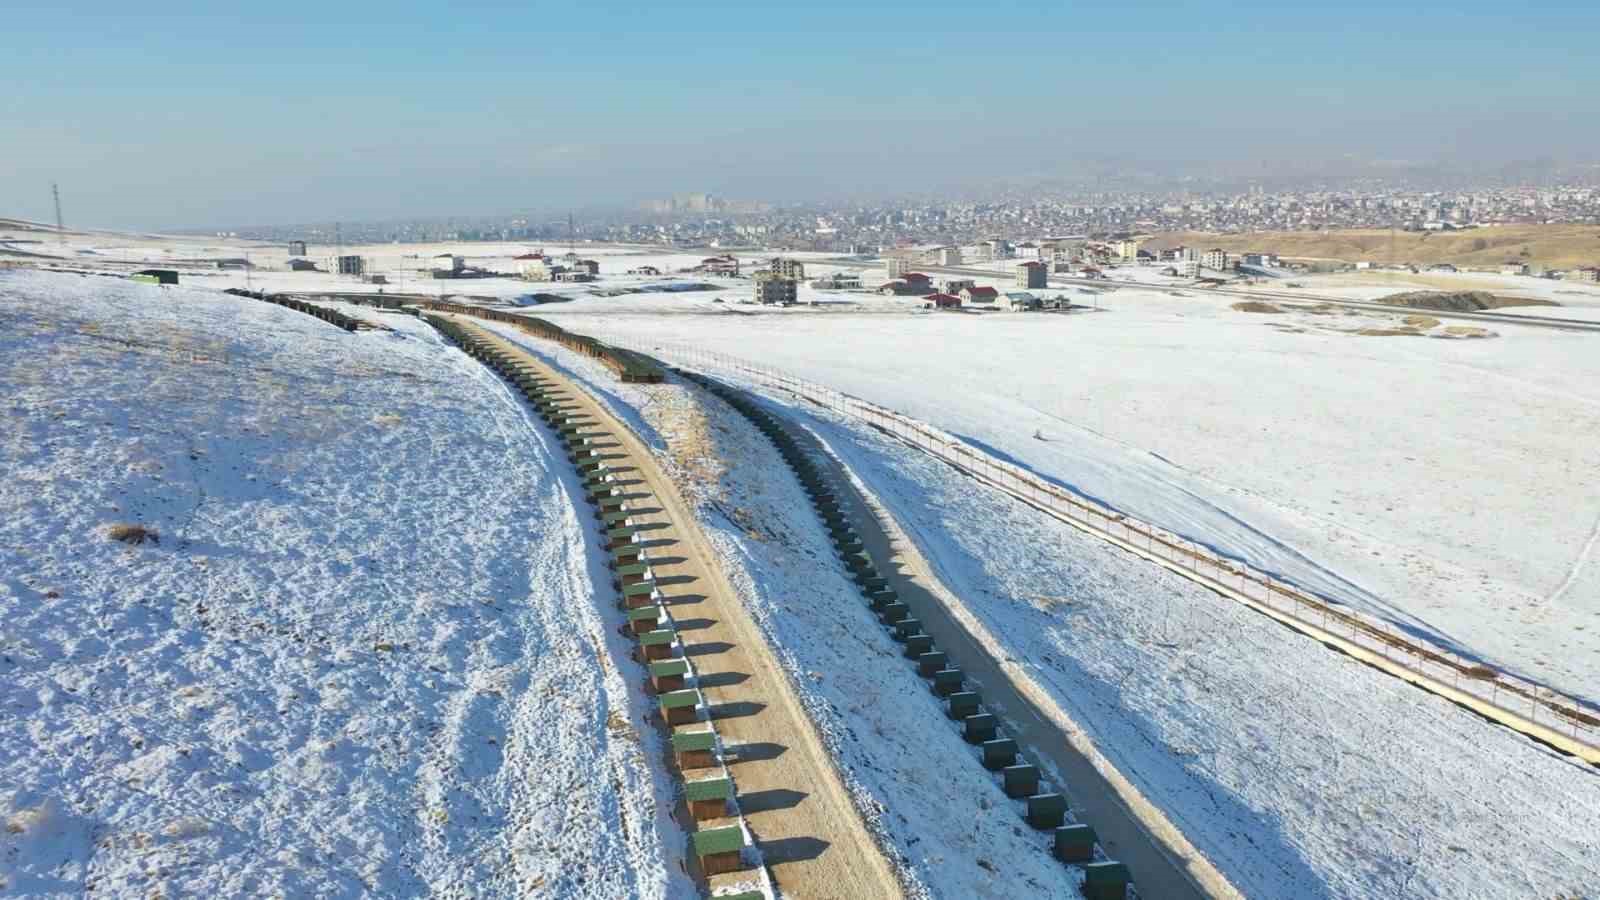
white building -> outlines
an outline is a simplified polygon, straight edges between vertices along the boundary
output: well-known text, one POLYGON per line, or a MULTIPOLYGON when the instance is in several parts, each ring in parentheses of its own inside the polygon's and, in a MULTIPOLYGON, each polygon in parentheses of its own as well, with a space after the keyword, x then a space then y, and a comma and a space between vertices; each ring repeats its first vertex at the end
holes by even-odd
POLYGON ((906 273, 916 271, 917 265, 913 260, 902 257, 896 256, 885 259, 889 279, 901 278, 906 273))
POLYGON ((1201 260, 1202 267, 1219 271, 1227 271, 1229 256, 1225 250, 1214 248, 1205 252, 1201 260))
POLYGON ((989 259, 1004 259, 1011 258, 1016 254, 1010 242, 1003 239, 991 239, 983 242, 983 247, 987 249, 989 259))
POLYGON ((937 250, 937 257, 936 261, 938 265, 946 267, 953 267, 962 265, 962 254, 960 248, 952 246, 950 247, 942 247, 937 250))

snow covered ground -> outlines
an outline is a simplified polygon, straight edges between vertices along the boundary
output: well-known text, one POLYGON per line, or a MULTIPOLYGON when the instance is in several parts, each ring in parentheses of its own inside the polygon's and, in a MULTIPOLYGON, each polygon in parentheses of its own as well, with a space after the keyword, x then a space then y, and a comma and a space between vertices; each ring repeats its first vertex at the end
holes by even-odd
POLYGON ((394 330, 350 334, 286 309, 208 292, 70 275, 0 272, 0 822, 0 895, 229 896, 693 896, 678 867, 683 833, 668 819, 675 788, 660 772, 661 740, 644 722, 648 701, 610 661, 626 651, 592 592, 604 562, 581 538, 585 521, 555 446, 500 383, 412 319, 383 317, 394 330), (136 547, 107 539, 113 522, 152 526, 160 538, 136 547))
POLYGON ((1005 650, 1094 740, 1097 746, 1249 897, 1318 898, 1502 898, 1586 896, 1600 878, 1600 773, 1341 656, 1245 609, 992 490, 983 489, 947 466, 853 421, 841 421, 803 404, 787 411, 814 428, 900 522, 940 575, 1005 650))
POLYGON ((1102 311, 1076 314, 738 315, 641 314, 634 303, 583 301, 544 311, 566 328, 638 341, 690 344, 755 360, 921 418, 1102 501, 1449 646, 1586 698, 1600 701, 1600 541, 1600 481, 1593 435, 1600 434, 1600 359, 1595 336, 1496 325, 1488 339, 1449 338, 1444 324, 1423 329, 1426 336, 1385 336, 1403 325, 1403 315, 1308 308, 1267 315, 1234 310, 1229 299, 1126 288, 1100 298, 1102 311))
MULTIPOLYGON (((5 413, 0 509, 24 511, 0 524, 0 819, 0 877, 14 893, 75 892, 88 881, 123 892, 448 893, 468 884, 555 896, 678 895, 691 890, 674 865, 682 837, 664 818, 672 789, 644 771, 661 751, 636 697, 594 643, 616 641, 587 595, 596 561, 573 540, 540 540, 579 525, 539 433, 484 372, 448 353, 410 319, 361 312, 398 330, 350 335, 278 307, 109 279, 0 272, 5 413), (163 529, 162 543, 133 549, 104 539, 106 523, 142 519, 163 529), (505 513, 492 519, 451 510, 478 493, 496 497, 505 513), (584 746, 618 774, 609 786, 590 783, 584 746)), ((1405 316, 1299 308, 1263 315, 1181 288, 1122 286, 1084 314, 928 314, 915 301, 811 291, 830 305, 772 312, 744 305, 748 281, 701 293, 606 296, 597 290, 651 281, 618 275, 539 311, 575 331, 701 345, 767 363, 927 420, 1122 509, 1521 674, 1600 700, 1600 493, 1592 435, 1600 433, 1600 360, 1590 336, 1495 325, 1488 339, 1387 335, 1405 316)), ((1581 896, 1600 880, 1595 775, 995 495, 849 422, 814 424, 903 522, 946 581, 1116 763, 1251 896, 1462 897, 1581 896)), ((766 446, 740 419, 688 403, 679 388, 621 386, 592 364, 539 344, 654 438, 695 430, 709 452, 668 461, 701 486, 691 494, 872 821, 918 894, 1015 897, 1062 875, 1001 807, 954 820, 949 810, 983 786, 918 780, 928 747, 960 744, 916 681, 901 687, 859 660, 896 649, 876 628, 841 627, 835 591, 807 560, 832 558, 799 501, 752 474, 766 446), (997 874, 971 860, 979 845, 1007 854, 997 874)), ((349 290, 347 279, 256 271, 256 287, 349 290)), ((1593 305, 1587 289, 1551 281, 1565 316, 1593 305)), ((1315 285, 1363 299, 1391 285, 1315 285)), ((625 264, 673 267, 677 254, 643 254, 625 264)), ((531 287, 510 279, 486 294, 511 298, 531 287)), ((241 271, 189 280, 242 286, 241 271)))
MULTIPOLYGON (((1600 774, 1274 625, 1262 617, 971 481, 942 464, 853 422, 790 405, 788 414, 810 424, 900 522, 966 607, 1115 764, 1248 896, 1326 898, 1512 898, 1582 894, 1600 875, 1600 774)), ((973 798, 985 787, 959 768, 945 768, 934 783, 916 774, 936 753, 962 751, 917 687, 907 692, 880 667, 895 648, 870 624, 852 628, 853 592, 833 571, 827 546, 792 487, 748 426, 711 403, 693 407, 681 387, 620 385, 594 362, 522 335, 518 340, 576 375, 644 433, 698 491, 703 521, 799 685, 866 809, 886 807, 900 822, 880 820, 902 866, 933 896, 1023 896, 1038 892, 1037 883, 1013 881, 1012 867, 1038 853, 1034 843, 996 828, 988 809, 967 821, 973 798), (1001 873, 955 865, 977 846, 991 848, 1001 873)))
POLYGON ((487 324, 578 379, 647 441, 685 491, 730 578, 772 646, 837 763, 858 807, 906 880, 910 897, 999 898, 1066 895, 1078 875, 1047 855, 1046 838, 1022 825, 1017 805, 1005 799, 943 711, 943 706, 900 655, 901 648, 878 624, 840 563, 807 498, 768 440, 730 408, 680 384, 625 385, 598 363, 510 327, 487 324))

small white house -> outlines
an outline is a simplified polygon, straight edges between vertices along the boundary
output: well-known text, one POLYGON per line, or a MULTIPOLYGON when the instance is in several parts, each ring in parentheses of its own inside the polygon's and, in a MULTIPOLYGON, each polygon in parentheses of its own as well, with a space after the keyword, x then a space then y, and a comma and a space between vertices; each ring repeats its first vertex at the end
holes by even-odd
POLYGON ((1007 292, 1006 297, 1010 311, 1030 311, 1039 309, 1042 304, 1039 298, 1030 292, 1007 292))

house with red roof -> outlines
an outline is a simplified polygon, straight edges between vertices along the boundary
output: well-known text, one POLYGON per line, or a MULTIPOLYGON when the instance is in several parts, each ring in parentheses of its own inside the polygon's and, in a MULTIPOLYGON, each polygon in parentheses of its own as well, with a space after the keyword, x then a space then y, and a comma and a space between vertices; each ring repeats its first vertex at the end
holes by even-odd
POLYGON ((986 286, 968 286, 960 291, 959 296, 965 303, 992 303, 998 301, 999 293, 995 288, 986 286))

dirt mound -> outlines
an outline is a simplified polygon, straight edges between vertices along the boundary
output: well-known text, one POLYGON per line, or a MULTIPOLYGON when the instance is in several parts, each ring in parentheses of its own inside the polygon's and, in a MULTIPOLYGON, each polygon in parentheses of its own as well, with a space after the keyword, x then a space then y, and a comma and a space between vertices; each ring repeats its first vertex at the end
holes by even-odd
POLYGON ((1408 291, 1380 297, 1376 302, 1392 305, 1431 310, 1462 312, 1482 311, 1517 306, 1559 306, 1554 301, 1496 295, 1485 291, 1408 291))
POLYGON ((1231 308, 1237 311, 1254 313, 1281 314, 1284 310, 1272 304, 1258 301, 1245 301, 1232 304, 1231 308))
POLYGON ((1404 324, 1410 327, 1417 328, 1426 329, 1435 327, 1441 324, 1439 319, 1430 316, 1418 315, 1407 315, 1403 319, 1404 324))

